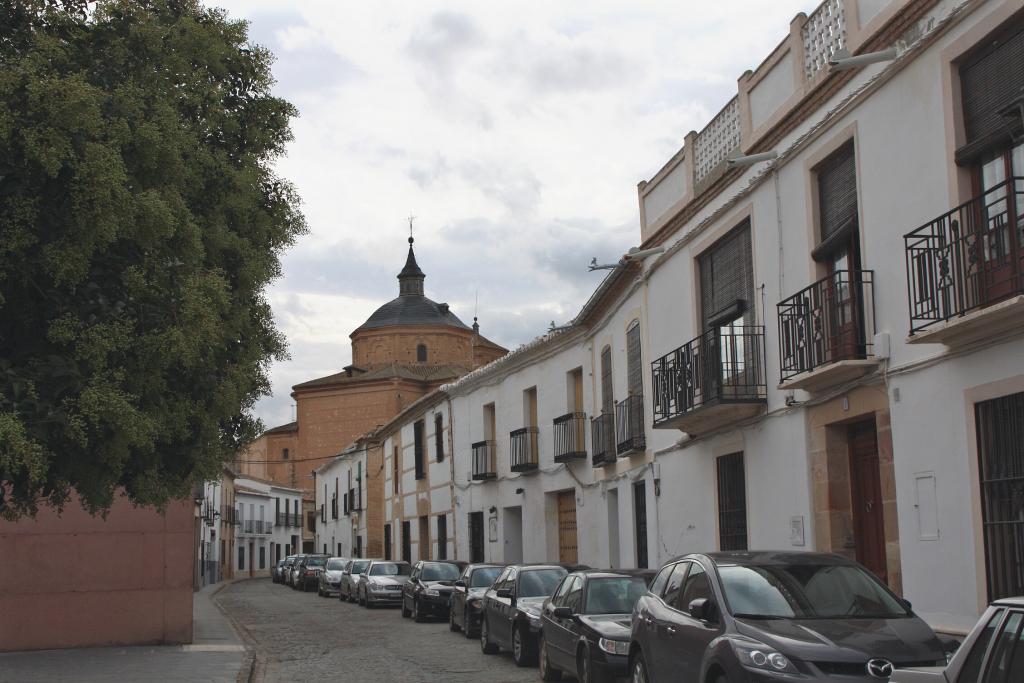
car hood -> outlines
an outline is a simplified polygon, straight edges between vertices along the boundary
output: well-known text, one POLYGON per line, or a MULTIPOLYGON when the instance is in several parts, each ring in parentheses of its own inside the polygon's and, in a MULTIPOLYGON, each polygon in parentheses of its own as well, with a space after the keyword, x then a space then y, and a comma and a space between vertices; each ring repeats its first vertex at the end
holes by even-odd
POLYGON ((468 588, 467 593, 468 597, 481 598, 487 591, 489 587, 479 587, 477 588, 468 588))
POLYGON ((367 581, 383 585, 403 585, 408 581, 408 577, 380 576, 367 576, 367 581))
POLYGON ((549 596, 537 596, 535 597, 523 597, 517 599, 516 606, 521 609, 529 608, 533 612, 539 613, 545 600, 547 600, 549 596))
POLYGON ((631 631, 631 614, 607 614, 605 615, 579 615, 579 621, 595 631, 602 637, 621 640, 629 640, 631 631))
POLYGON ((424 587, 434 589, 444 593, 450 593, 452 589, 451 581, 422 581, 424 587))
POLYGON ((342 573, 340 570, 328 570, 324 572, 326 578, 332 580, 340 580, 342 573))
POLYGON ((776 648, 784 654, 803 660, 837 662, 861 661, 873 658, 885 658, 897 665, 944 659, 943 647, 930 627, 917 617, 882 619, 736 619, 737 632, 776 648))

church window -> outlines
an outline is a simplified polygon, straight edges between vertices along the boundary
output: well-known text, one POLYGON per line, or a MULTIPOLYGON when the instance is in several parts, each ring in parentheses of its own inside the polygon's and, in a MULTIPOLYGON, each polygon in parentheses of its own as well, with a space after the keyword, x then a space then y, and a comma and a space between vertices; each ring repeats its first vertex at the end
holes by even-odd
POLYGON ((427 362, 427 348, 425 344, 419 344, 416 349, 417 359, 418 362, 427 362))

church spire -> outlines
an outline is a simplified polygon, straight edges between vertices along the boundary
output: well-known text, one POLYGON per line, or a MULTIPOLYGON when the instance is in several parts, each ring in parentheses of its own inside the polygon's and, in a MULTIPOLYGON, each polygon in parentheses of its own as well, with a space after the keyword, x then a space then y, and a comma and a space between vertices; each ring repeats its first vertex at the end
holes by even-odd
POLYGON ((423 284, 425 275, 416 262, 415 256, 413 248, 414 239, 411 235, 408 239, 409 245, 407 260, 404 267, 397 277, 400 283, 400 296, 413 295, 424 296, 424 288, 423 284))

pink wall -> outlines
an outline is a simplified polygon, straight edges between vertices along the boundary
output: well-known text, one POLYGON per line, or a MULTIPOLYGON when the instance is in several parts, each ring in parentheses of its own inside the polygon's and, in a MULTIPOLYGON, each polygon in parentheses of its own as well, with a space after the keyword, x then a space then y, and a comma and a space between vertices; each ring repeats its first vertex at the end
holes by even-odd
POLYGON ((129 644, 186 643, 192 640, 192 621, 194 534, 194 503, 189 500, 170 504, 164 516, 149 508, 135 508, 123 498, 117 499, 106 520, 89 516, 73 498, 59 517, 53 509, 41 509, 36 519, 13 523, 0 520, 0 651, 129 644))

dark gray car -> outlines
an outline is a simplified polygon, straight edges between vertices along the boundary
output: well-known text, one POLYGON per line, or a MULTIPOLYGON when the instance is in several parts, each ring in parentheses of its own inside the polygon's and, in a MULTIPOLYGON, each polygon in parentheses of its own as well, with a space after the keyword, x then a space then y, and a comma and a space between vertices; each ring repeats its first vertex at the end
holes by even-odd
POLYGON ((482 597, 503 569, 505 565, 491 564, 470 564, 464 568, 458 580, 454 582, 450 600, 449 619, 449 628, 453 631, 462 630, 468 639, 477 639, 482 603, 482 597))
POLYGON ((832 554, 784 552, 726 552, 689 555, 666 564, 659 572, 649 590, 637 603, 632 616, 630 669, 634 683, 678 681, 712 681, 716 683, 752 683, 814 680, 832 683, 879 683, 878 672, 946 662, 943 647, 931 628, 911 611, 909 603, 897 597, 878 579, 859 564, 832 554))

